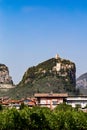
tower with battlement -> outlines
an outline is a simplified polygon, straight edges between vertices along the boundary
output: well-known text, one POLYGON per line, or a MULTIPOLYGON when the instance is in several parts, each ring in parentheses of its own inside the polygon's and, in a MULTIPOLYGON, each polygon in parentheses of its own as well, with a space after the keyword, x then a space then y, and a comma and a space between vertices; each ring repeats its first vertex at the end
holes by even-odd
POLYGON ((58 53, 57 55, 56 53, 55 59, 58 59, 59 57, 58 53))

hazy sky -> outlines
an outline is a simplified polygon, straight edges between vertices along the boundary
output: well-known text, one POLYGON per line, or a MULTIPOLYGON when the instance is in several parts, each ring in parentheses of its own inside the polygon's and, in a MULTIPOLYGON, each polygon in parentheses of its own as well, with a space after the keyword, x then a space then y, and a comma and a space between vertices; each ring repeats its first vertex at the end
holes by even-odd
POLYGON ((8 66, 9 68, 10 74, 12 77, 14 82, 17 83, 20 81, 25 71, 30 67, 55 56, 57 52, 59 54, 61 58, 65 58, 75 62, 77 70, 77 77, 86 72, 87 72, 87 0, 0 0, 0 63, 2 63, 8 66))

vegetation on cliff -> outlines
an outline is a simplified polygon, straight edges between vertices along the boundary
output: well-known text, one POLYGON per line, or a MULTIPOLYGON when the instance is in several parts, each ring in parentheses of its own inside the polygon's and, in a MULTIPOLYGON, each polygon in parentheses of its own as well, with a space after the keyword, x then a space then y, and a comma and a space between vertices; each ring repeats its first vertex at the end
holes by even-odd
POLYGON ((68 60, 62 59, 59 57, 57 58, 53 58, 48 60, 41 63, 36 66, 30 67, 25 73, 20 83, 19 83, 17 88, 15 88, 16 93, 18 96, 20 92, 20 90, 22 94, 27 95, 33 96, 34 93, 39 92, 41 93, 46 92, 51 92, 51 91, 55 93, 69 92, 67 93, 71 94, 75 94, 76 92, 75 86, 76 80, 76 68, 74 63, 68 60), (23 94, 22 92, 23 89, 23 94), (27 94, 24 94, 25 93, 27 94))
POLYGON ((63 60, 60 58, 57 59, 53 58, 51 59, 50 59, 37 65, 38 66, 34 66, 28 69, 25 73, 22 80, 19 84, 20 86, 24 86, 25 84, 33 82, 34 80, 38 80, 45 77, 50 76, 55 77, 55 76, 59 78, 63 78, 63 77, 70 82, 72 82, 73 85, 75 85, 75 74, 76 70, 75 68, 75 64, 68 60, 63 59, 65 60, 63 60), (59 64, 59 70, 57 71, 58 66, 56 65, 59 64))

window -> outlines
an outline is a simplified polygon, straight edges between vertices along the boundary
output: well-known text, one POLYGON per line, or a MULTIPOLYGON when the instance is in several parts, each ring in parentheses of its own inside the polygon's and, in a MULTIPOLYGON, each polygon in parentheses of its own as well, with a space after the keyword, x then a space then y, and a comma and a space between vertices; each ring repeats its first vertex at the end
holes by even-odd
POLYGON ((52 101, 53 105, 56 105, 57 103, 57 101, 52 101))

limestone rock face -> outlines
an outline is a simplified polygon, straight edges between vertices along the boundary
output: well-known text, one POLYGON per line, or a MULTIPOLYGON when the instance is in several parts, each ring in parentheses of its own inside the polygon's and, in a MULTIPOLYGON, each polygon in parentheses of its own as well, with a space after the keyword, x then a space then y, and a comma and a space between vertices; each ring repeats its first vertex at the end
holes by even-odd
POLYGON ((0 84, 13 84, 13 82, 11 76, 9 76, 9 70, 7 66, 3 64, 0 64, 0 84))

